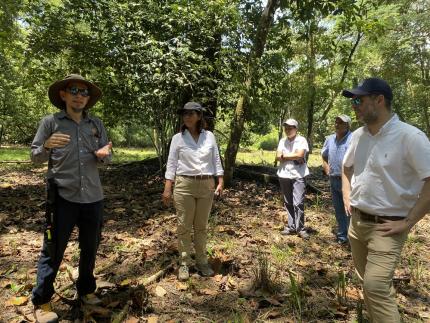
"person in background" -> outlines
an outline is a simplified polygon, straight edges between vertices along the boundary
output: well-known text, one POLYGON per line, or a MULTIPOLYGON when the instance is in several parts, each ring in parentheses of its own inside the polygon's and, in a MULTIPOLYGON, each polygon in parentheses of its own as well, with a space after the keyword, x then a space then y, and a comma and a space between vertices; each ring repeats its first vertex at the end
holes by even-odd
POLYGON ((212 206, 213 198, 222 194, 223 188, 223 170, 217 144, 213 133, 204 129, 203 108, 198 102, 188 102, 178 112, 182 117, 183 124, 181 128, 181 132, 173 136, 171 143, 166 169, 164 190, 162 197, 164 204, 168 206, 172 198, 172 188, 174 183, 173 199, 178 217, 178 226, 177 231, 179 247, 180 263, 178 274, 178 279, 182 281, 188 280, 189 274, 191 243, 191 235, 194 230, 194 241, 196 268, 202 276, 213 276, 214 272, 208 263, 206 248, 208 219, 212 206), (215 175, 219 184, 215 184, 215 175))
POLYGON ((335 133, 327 137, 321 152, 324 173, 329 176, 332 201, 335 211, 335 215, 338 227, 337 234, 337 241, 340 245, 348 242, 347 233, 348 235, 349 217, 346 213, 343 201, 342 190, 342 182, 341 178, 342 168, 342 162, 347 149, 350 143, 351 137, 350 125, 351 121, 350 117, 344 115, 340 115, 335 118, 335 133))
POLYGON ((276 159, 280 162, 277 173, 279 180, 281 192, 285 208, 288 214, 288 224, 280 234, 287 235, 297 234, 304 239, 308 239, 309 235, 306 231, 304 225, 305 220, 304 213, 304 201, 306 184, 305 177, 310 174, 305 159, 305 157, 309 150, 307 140, 303 137, 297 134, 298 128, 298 122, 293 119, 289 119, 282 123, 286 137, 280 140, 278 145, 276 159))
POLYGON ((371 322, 388 322, 393 323, 401 321, 396 301, 392 278, 400 257, 403 246, 412 227, 430 211, 430 141, 421 130, 399 120, 398 116, 392 112, 393 93, 387 82, 379 78, 368 78, 352 89, 343 91, 342 95, 351 99, 351 104, 359 121, 363 122, 364 126, 356 130, 352 135, 351 143, 344 157, 342 178, 343 196, 346 210, 352 217, 348 234, 354 263, 358 277, 363 284, 364 299, 371 322))
POLYGON ((47 180, 48 184, 48 195, 47 204, 51 207, 47 212, 47 222, 42 251, 38 262, 37 281, 32 293, 32 301, 35 307, 35 317, 37 322, 58 322, 58 315, 51 309, 50 300, 54 292, 54 282, 70 236, 75 226, 79 227, 79 245, 80 249, 79 274, 76 284, 79 299, 85 304, 95 305, 102 302, 94 293, 96 289, 96 281, 93 273, 98 246, 100 241, 103 218, 103 193, 98 171, 97 164, 110 162, 112 143, 108 141, 106 131, 100 119, 89 114, 88 110, 98 101, 102 93, 98 87, 77 74, 72 74, 59 81, 55 82, 48 88, 49 101, 61 111, 44 118, 40 124, 31 146, 31 158, 34 163, 48 162, 47 180))

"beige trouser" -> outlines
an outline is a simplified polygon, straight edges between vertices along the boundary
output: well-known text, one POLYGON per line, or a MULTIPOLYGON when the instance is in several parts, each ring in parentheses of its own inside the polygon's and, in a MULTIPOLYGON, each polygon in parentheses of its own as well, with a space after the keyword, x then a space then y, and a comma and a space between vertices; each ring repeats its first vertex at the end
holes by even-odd
POLYGON ((177 230, 180 258, 181 265, 188 265, 190 261, 191 234, 194 230, 194 245, 197 264, 207 264, 206 246, 207 236, 207 227, 208 219, 211 209, 214 195, 215 185, 214 178, 202 179, 179 176, 176 176, 173 198, 178 217, 178 226, 177 230))
POLYGON ((364 298, 371 323, 393 323, 400 322, 400 317, 395 299, 396 293, 392 283, 395 268, 398 264, 402 248, 407 237, 407 232, 388 237, 383 237, 381 231, 375 231, 376 223, 361 220, 359 217, 359 210, 353 209, 351 221, 348 234, 352 252, 353 259, 358 277, 363 284, 364 298))

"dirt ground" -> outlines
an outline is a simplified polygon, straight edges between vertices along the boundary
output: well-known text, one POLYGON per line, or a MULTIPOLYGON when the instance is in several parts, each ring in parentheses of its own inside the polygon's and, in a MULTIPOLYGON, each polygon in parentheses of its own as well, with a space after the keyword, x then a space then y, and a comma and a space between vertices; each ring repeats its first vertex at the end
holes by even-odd
MULTIPOLYGON (((285 219, 276 185, 237 180, 232 188, 226 190, 222 199, 215 201, 209 224, 208 251, 216 276, 209 278, 200 277, 193 268, 190 280, 182 283, 177 280, 177 251, 175 234, 176 220, 174 209, 162 207, 160 198, 163 187, 161 174, 153 164, 146 162, 113 165, 101 170, 106 198, 105 205, 106 213, 102 239, 96 265, 97 293, 103 300, 103 306, 81 308, 74 299, 79 251, 76 231, 70 242, 57 278, 53 306, 59 315, 61 322, 346 322, 364 322, 365 310, 361 300, 361 292, 354 273, 350 251, 347 246, 337 245, 334 237, 335 221, 326 182, 321 194, 308 193, 306 197, 306 225, 312 235, 307 242, 296 236, 282 237, 279 232, 285 219)), ((44 218, 44 167, 34 167, 28 164, 2 164, 0 171, 0 322, 34 322, 30 298, 36 275, 36 264, 41 247, 44 218)), ((430 217, 426 216, 409 236, 395 278, 399 306, 405 322, 430 322, 430 238, 430 217)))

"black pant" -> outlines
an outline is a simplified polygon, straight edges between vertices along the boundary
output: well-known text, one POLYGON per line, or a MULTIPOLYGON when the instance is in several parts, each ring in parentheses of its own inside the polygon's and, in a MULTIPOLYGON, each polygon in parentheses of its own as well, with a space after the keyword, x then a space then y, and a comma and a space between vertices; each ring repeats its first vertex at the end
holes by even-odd
POLYGON ((37 284, 33 290, 32 301, 34 305, 40 305, 49 302, 54 292, 54 281, 60 265, 71 234, 75 225, 79 228, 79 245, 80 249, 79 272, 79 277, 77 281, 77 290, 79 295, 85 295, 94 292, 96 288, 95 278, 93 273, 97 251, 101 236, 101 231, 103 220, 103 201, 85 204, 76 203, 68 201, 58 196, 55 207, 56 213, 56 218, 54 223, 55 255, 53 259, 49 254, 46 240, 44 240, 41 255, 38 263, 37 280, 37 284))

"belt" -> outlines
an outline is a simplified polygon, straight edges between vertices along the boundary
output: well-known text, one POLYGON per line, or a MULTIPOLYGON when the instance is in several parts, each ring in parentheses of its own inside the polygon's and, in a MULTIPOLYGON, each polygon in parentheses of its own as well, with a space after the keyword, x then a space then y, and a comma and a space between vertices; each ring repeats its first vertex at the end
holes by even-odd
POLYGON ((360 210, 356 208, 352 208, 356 211, 355 214, 363 221, 378 223, 384 223, 383 219, 384 220, 389 220, 394 221, 403 220, 404 218, 405 217, 391 216, 380 216, 367 213, 360 210))
POLYGON ((214 175, 177 175, 180 176, 187 178, 191 178, 197 180, 202 180, 209 179, 214 177, 214 175))

